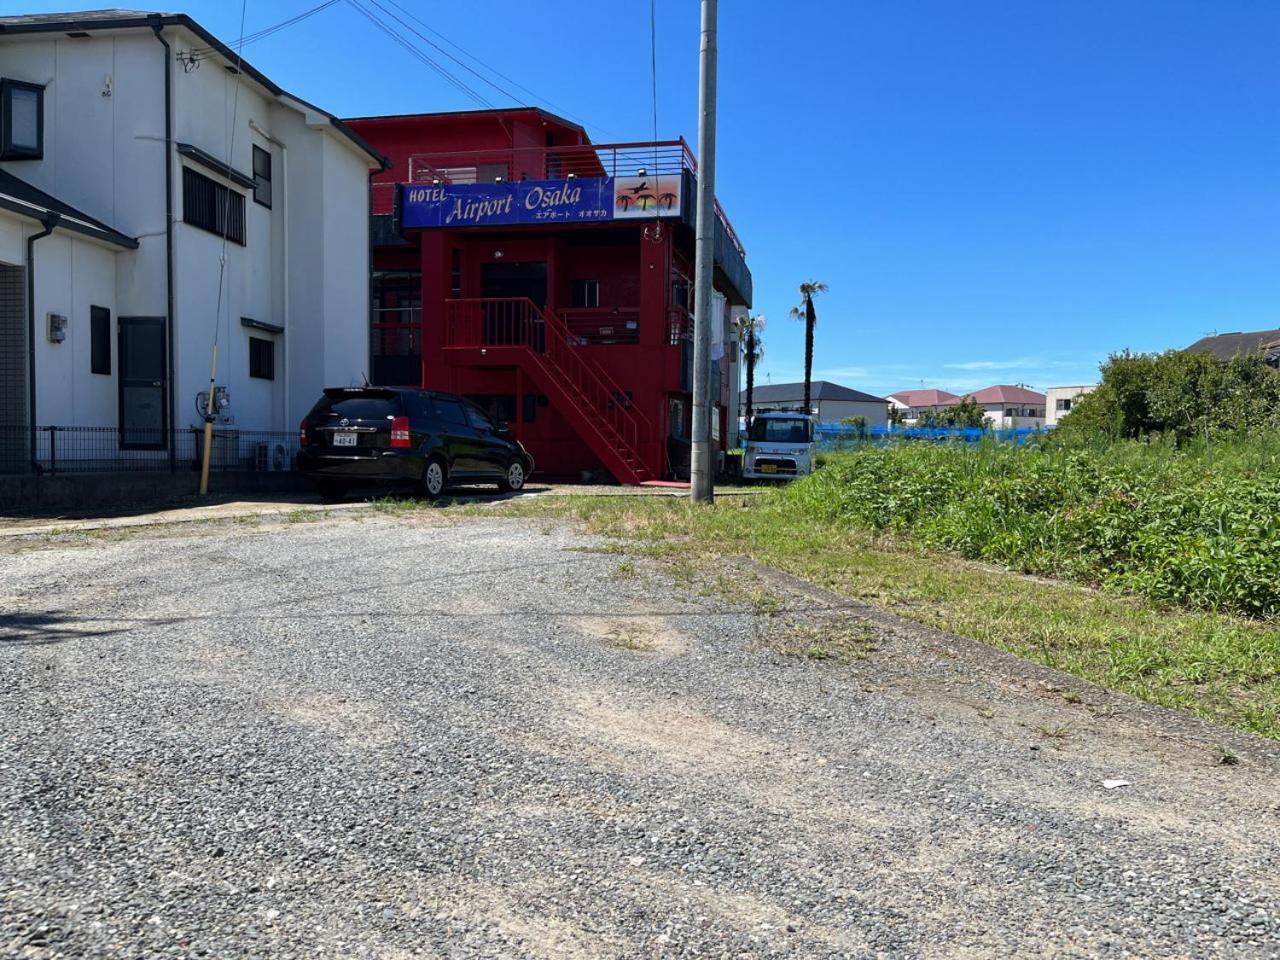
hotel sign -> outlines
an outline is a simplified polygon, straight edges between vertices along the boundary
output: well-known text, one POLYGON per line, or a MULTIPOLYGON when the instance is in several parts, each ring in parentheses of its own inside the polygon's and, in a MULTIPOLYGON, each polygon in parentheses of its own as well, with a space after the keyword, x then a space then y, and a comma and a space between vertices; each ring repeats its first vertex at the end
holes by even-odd
POLYGON ((653 177, 592 178, 461 184, 400 184, 400 218, 402 228, 411 229, 521 224, 576 223, 681 216, 681 175, 665 175, 653 177))

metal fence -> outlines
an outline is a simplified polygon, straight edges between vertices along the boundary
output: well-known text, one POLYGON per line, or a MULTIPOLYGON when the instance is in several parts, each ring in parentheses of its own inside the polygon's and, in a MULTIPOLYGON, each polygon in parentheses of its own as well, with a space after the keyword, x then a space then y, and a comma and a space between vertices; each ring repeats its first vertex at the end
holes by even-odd
MULTIPOLYGON (((168 431, 131 429, 123 436, 117 427, 6 426, 0 424, 0 474, 29 474, 52 475, 191 471, 200 470, 203 451, 203 427, 185 427, 168 431)), ((298 442, 297 432, 253 431, 227 426, 215 426, 210 457, 210 471, 292 471, 295 467, 298 442)))
POLYGON ((976 444, 984 440, 1021 445, 1033 438, 1045 434, 1044 428, 1024 427, 1002 429, 967 427, 948 428, 869 426, 864 428, 838 423, 824 423, 817 426, 815 434, 818 450, 825 452, 853 449, 865 444, 880 445, 908 442, 923 442, 976 444))

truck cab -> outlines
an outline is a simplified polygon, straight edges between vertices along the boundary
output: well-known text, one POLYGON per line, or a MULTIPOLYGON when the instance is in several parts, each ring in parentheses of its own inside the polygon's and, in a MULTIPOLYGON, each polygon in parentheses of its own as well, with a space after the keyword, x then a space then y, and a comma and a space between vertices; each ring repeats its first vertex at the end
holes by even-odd
POLYGON ((797 412, 771 412, 755 415, 748 430, 743 465, 743 476, 747 479, 792 479, 810 474, 813 470, 815 450, 813 417, 797 412))

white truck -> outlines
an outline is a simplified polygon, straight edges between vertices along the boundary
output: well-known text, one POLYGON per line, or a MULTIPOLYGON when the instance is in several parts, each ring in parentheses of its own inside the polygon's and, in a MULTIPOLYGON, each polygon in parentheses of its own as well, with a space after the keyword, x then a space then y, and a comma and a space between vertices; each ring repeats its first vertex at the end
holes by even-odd
POLYGON ((815 447, 813 418, 800 413, 771 412, 755 415, 747 433, 743 463, 743 478, 748 479, 792 479, 810 474, 814 469, 815 447))

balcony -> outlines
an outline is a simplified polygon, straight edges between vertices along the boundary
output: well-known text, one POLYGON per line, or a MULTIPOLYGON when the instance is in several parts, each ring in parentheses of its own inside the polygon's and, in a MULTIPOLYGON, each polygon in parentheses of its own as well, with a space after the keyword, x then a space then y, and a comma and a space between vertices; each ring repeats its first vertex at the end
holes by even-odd
MULTIPOLYGON (((682 216, 691 226, 695 220, 693 183, 697 173, 697 163, 687 143, 682 138, 676 140, 605 144, 586 144, 551 147, 539 146, 414 154, 408 157, 407 184, 467 184, 537 180, 589 179, 644 176, 655 177, 680 177, 690 185, 682 198, 682 216)), ((371 208, 375 216, 395 213, 396 183, 378 182, 373 185, 371 208)), ((715 210, 725 238, 745 262, 746 250, 717 200, 715 210)))

